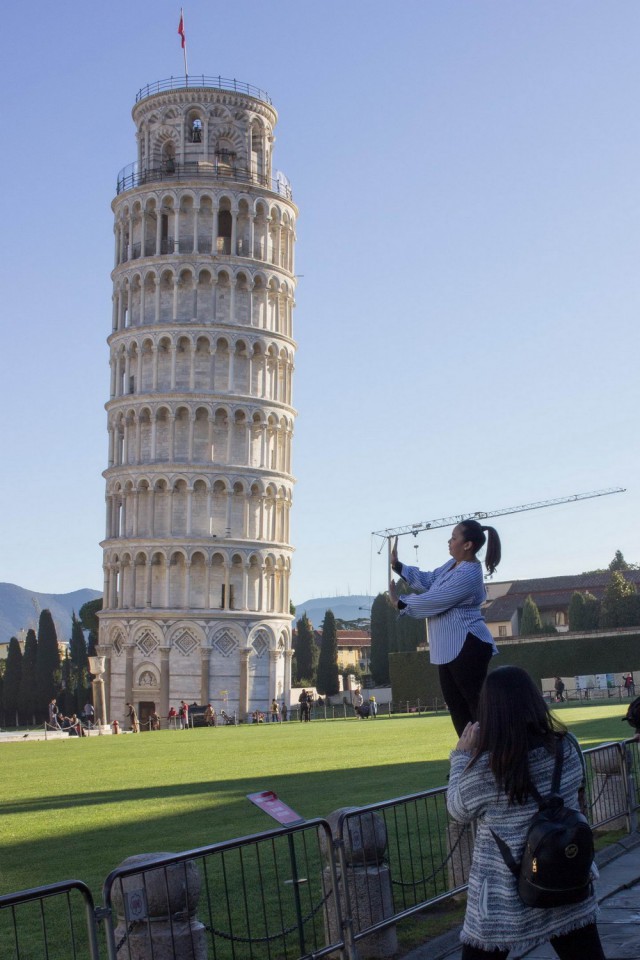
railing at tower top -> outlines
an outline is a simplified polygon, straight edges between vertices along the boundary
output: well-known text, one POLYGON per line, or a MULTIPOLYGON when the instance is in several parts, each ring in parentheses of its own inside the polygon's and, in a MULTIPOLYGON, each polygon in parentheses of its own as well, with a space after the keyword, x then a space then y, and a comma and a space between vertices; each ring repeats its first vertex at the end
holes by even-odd
POLYGON ((247 95, 271 105, 272 101, 267 92, 253 85, 220 76, 214 77, 207 77, 203 75, 189 75, 180 77, 172 77, 146 85, 138 91, 135 99, 136 103, 154 94, 172 90, 199 88, 213 88, 247 95))
POLYGON ((220 161, 217 157, 210 161, 191 161, 183 163, 172 161, 140 170, 138 162, 134 161, 126 166, 117 174, 117 195, 126 191, 148 183, 163 181, 172 181, 189 179, 208 180, 229 180, 257 184, 289 200, 293 200, 291 184, 283 173, 277 171, 275 178, 253 172, 239 165, 220 161))

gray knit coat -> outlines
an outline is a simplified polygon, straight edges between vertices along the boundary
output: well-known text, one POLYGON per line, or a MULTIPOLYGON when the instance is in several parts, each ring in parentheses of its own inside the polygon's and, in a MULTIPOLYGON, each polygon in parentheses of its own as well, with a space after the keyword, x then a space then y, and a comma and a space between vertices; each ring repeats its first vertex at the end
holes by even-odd
MULTIPOLYGON (((582 903, 546 909, 526 907, 518 897, 516 880, 506 865, 491 832, 491 828, 508 844, 516 861, 520 861, 531 820, 537 809, 536 801, 531 797, 525 805, 509 804, 507 794, 499 792, 489 765, 488 754, 483 754, 473 766, 469 767, 470 754, 456 750, 450 754, 451 768, 447 794, 447 805, 450 815, 458 822, 477 821, 477 832, 469 880, 467 906, 461 937, 462 941, 485 951, 506 950, 523 953, 539 943, 594 922, 597 915, 597 903, 594 893, 582 903)), ((578 744, 570 734, 563 737, 564 755, 560 792, 567 806, 578 808, 578 791, 584 780, 583 760, 578 744)), ((549 794, 555 759, 542 747, 529 752, 529 766, 531 779, 542 796, 549 794)))

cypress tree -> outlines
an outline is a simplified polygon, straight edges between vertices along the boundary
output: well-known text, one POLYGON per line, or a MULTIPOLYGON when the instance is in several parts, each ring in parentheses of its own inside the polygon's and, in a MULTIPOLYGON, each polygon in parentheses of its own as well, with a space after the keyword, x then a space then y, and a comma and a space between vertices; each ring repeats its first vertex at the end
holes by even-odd
POLYGON ((524 603, 520 628, 519 632, 521 636, 531 636, 545 632, 542 622, 539 609, 530 594, 526 599, 524 603))
POLYGON ((390 605, 386 594, 379 593, 373 602, 371 610, 371 660, 370 664, 371 674, 375 683, 381 685, 389 684, 389 630, 390 618, 389 613, 393 614, 393 609, 390 605))
POLYGON ((600 613, 600 627, 605 628, 633 626, 638 624, 640 613, 638 609, 637 595, 635 585, 624 577, 623 573, 619 571, 613 571, 602 601, 600 613))
POLYGON ((594 595, 587 591, 584 595, 585 603, 584 613, 585 621, 584 630, 597 630, 599 626, 600 610, 601 603, 594 595))
POLYGON ((314 681, 315 666, 317 662, 317 649, 314 638, 312 625, 305 613, 302 618, 297 621, 297 634, 293 645, 295 653, 296 677, 298 684, 305 682, 312 686, 314 681))
POLYGON ((339 692, 339 682, 337 632, 335 618, 332 610, 327 610, 323 621, 322 636, 322 645, 320 651, 317 672, 317 688, 320 693, 327 696, 332 696, 339 692))
POLYGON ((20 712, 25 723, 35 725, 37 721, 38 714, 36 696, 37 638, 34 629, 28 629, 26 637, 22 665, 20 692, 20 712))
POLYGON ((81 621, 72 613, 72 631, 69 646, 69 653, 72 663, 71 680, 75 703, 75 712, 80 712, 89 696, 89 679, 87 646, 81 621))
POLYGON ((39 710, 46 710, 51 699, 57 696, 60 685, 61 673, 57 634, 51 613, 47 608, 40 613, 37 641, 36 676, 36 695, 39 710))
POLYGON ((6 725, 4 690, 4 679, 6 668, 6 659, 2 659, 0 662, 0 722, 4 725, 6 725))
POLYGON ((4 695, 5 718, 8 726, 17 726, 19 722, 20 687, 21 683, 22 665, 23 656, 19 642, 16 637, 12 637, 9 643, 3 687, 4 695))
MULTIPOLYGON (((80 608, 78 616, 84 630, 88 631, 87 644, 87 656, 95 656, 97 651, 99 624, 97 613, 102 610, 104 600, 100 597, 94 600, 89 601, 80 608)), ((88 680, 89 684, 92 675, 88 673, 88 680)))

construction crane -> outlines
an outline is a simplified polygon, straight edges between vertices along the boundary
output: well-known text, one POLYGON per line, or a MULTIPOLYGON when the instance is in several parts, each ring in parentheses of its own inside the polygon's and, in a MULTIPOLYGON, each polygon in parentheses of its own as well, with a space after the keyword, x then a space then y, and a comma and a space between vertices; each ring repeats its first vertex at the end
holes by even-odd
POLYGON ((625 488, 613 488, 577 494, 489 511, 479 511, 451 516, 423 522, 372 532, 372 536, 384 538, 377 554, 381 554, 386 539, 390 561, 392 539, 409 534, 416 536, 422 532, 448 526, 459 523, 466 519, 484 520, 490 517, 500 516, 539 509, 572 502, 625 492, 625 488))

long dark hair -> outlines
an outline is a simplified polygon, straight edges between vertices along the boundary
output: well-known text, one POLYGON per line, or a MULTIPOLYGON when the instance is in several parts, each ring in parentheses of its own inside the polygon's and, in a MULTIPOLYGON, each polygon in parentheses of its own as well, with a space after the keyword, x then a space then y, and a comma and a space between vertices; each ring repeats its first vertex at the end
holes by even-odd
POLYGON ((481 691, 478 706, 479 739, 477 752, 469 765, 475 764, 482 753, 488 753, 490 768, 495 777, 499 789, 508 795, 510 803, 525 804, 529 795, 529 770, 528 755, 530 750, 543 746, 552 754, 555 750, 555 735, 566 733, 566 728, 552 716, 542 695, 530 676, 524 669, 513 666, 503 666, 488 673, 481 691))
POLYGON ((485 558, 485 566, 488 573, 493 574, 501 559, 501 543, 497 531, 492 526, 482 526, 477 520, 467 519, 460 523, 465 541, 470 541, 474 548, 474 555, 487 543, 487 548, 485 558))

